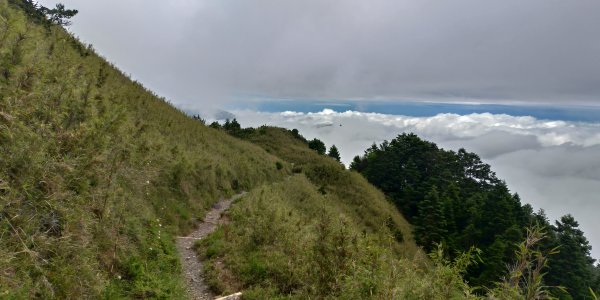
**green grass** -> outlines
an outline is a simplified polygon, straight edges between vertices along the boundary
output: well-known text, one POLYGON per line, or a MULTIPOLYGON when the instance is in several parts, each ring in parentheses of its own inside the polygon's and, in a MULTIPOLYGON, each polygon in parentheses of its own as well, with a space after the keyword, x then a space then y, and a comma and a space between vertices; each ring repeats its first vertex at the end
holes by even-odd
POLYGON ((294 171, 303 173, 309 180, 326 198, 335 203, 339 212, 347 215, 362 228, 370 232, 380 232, 382 224, 386 225, 388 231, 394 236, 398 243, 393 244, 395 251, 402 257, 413 257, 417 251, 412 234, 412 227, 393 205, 386 198, 384 194, 370 184, 358 173, 345 170, 343 166, 335 160, 327 156, 319 155, 313 150, 309 149, 304 141, 294 137, 291 132, 281 128, 261 127, 246 139, 262 147, 268 152, 282 158, 293 165, 294 171))
POLYGON ((58 26, 48 29, 35 23, 5 0, 0 1, 0 298, 116 298, 121 297, 182 298, 184 290, 179 274, 180 268, 174 248, 174 236, 189 231, 206 209, 220 197, 283 178, 290 172, 289 167, 276 165, 279 160, 258 147, 201 125, 124 75, 97 55, 92 48, 81 44, 58 26))
POLYGON ((249 193, 233 206, 228 214, 230 222, 197 244, 197 250, 205 256, 207 268, 206 274, 215 289, 225 294, 244 290, 245 299, 432 299, 468 298, 469 289, 460 276, 459 268, 454 268, 451 264, 435 263, 419 253, 407 258, 393 250, 402 245, 393 236, 384 223, 369 230, 352 214, 347 214, 334 199, 321 193, 315 185, 301 173, 285 181, 264 186, 249 193), (237 281, 231 282, 232 276, 237 281))

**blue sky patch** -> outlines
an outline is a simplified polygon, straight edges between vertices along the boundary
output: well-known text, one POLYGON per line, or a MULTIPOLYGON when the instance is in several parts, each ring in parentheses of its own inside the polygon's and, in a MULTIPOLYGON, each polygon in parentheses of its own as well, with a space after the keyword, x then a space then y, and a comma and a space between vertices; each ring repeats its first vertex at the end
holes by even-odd
POLYGON ((526 105, 480 104, 439 103, 425 102, 397 101, 380 101, 310 100, 266 99, 268 100, 235 102, 229 105, 228 109, 249 109, 266 112, 272 112, 293 111, 306 113, 311 112, 319 112, 326 108, 341 112, 350 110, 354 111, 423 117, 433 116, 442 113, 452 113, 462 115, 477 113, 505 114, 513 116, 530 116, 540 119, 600 123, 600 107, 586 106, 558 106, 526 105))

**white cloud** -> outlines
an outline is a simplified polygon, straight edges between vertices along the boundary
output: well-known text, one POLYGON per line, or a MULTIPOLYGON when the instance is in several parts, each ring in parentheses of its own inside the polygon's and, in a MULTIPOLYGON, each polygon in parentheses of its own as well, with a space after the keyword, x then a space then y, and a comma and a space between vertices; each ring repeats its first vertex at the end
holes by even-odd
POLYGON ((486 113, 465 115, 449 114, 440 114, 430 117, 414 117, 350 111, 340 112, 327 109, 316 113, 304 113, 294 112, 272 113, 249 111, 234 111, 235 115, 243 126, 258 126, 266 124, 288 128, 296 128, 307 138, 317 137, 328 145, 335 144, 340 150, 343 162, 347 165, 355 155, 360 154, 373 143, 392 139, 402 132, 413 132, 426 139, 434 142, 443 148, 456 150, 462 147, 481 156, 483 160, 491 165, 501 179, 505 179, 512 191, 520 194, 524 202, 530 203, 536 208, 544 208, 550 218, 554 220, 567 213, 573 214, 592 243, 594 257, 600 258, 600 232, 597 214, 600 210, 600 124, 541 120, 531 117, 519 117, 486 113))

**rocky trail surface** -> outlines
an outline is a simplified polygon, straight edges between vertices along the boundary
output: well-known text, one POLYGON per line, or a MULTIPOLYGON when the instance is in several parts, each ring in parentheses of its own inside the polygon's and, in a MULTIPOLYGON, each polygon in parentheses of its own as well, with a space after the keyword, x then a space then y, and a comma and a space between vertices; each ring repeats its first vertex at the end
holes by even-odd
MULTIPOLYGON (((218 224, 222 222, 222 213, 228 209, 235 200, 243 196, 246 193, 241 193, 228 199, 224 199, 214 204, 212 208, 206 215, 196 230, 195 230, 188 235, 177 238, 177 248, 180 255, 180 259, 183 271, 183 275, 185 279, 189 298, 195 300, 210 300, 215 299, 215 295, 210 290, 203 277, 203 266, 198 256, 193 248, 195 242, 204 238, 211 233, 216 230, 218 224)), ((222 299, 237 299, 238 293, 222 299)))

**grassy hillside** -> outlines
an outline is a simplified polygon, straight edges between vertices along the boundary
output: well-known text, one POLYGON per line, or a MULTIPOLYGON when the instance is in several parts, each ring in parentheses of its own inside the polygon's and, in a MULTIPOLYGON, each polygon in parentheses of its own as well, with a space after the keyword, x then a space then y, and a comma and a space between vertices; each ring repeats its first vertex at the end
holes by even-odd
POLYGON ((289 173, 289 167, 277 168, 278 159, 258 147, 201 125, 128 78, 57 26, 45 27, 42 22, 36 22, 6 0, 0 0, 0 297, 32 298, 137 297, 183 297, 177 257, 173 245, 173 235, 189 230, 204 210, 220 197, 283 178, 289 173))
POLYGON ((244 290, 246 299, 284 298, 401 299, 411 298, 420 299, 468 297, 468 287, 460 278, 461 268, 439 260, 430 260, 417 250, 412 237, 410 225, 386 199, 382 193, 369 184, 359 174, 345 170, 341 164, 329 157, 320 155, 307 147, 306 142, 289 131, 280 128, 262 127, 255 130, 246 130, 245 138, 292 164, 295 175, 282 182, 262 187, 251 192, 232 207, 229 214, 230 222, 206 239, 198 243, 198 250, 208 262, 207 275, 215 289, 225 292, 244 290))
POLYGON ((198 250, 207 260, 206 274, 214 288, 225 293, 244 290, 244 299, 449 299, 468 298, 468 288, 460 276, 461 270, 437 260, 435 264, 421 255, 405 259, 392 250, 399 245, 383 222, 378 229, 368 230, 332 198, 322 194, 316 186, 300 173, 285 181, 254 190, 233 206, 228 215, 230 222, 197 244, 198 250))
MULTIPOLYGON (((13 4, 20 1, 0 1, 0 298, 185 298, 173 236, 189 231, 207 208, 219 198, 243 190, 252 191, 243 203, 254 209, 247 219, 235 218, 232 226, 245 238, 245 230, 256 230, 258 239, 265 233, 265 224, 254 226, 256 219, 296 222, 298 240, 312 241, 316 235, 315 226, 331 219, 322 230, 345 229, 355 238, 353 249, 371 245, 386 258, 412 256, 418 251, 412 240, 409 225, 381 194, 357 174, 345 171, 335 161, 314 155, 308 148, 282 129, 269 129, 251 139, 255 144, 237 139, 192 119, 123 74, 96 54, 92 48, 81 44, 58 26, 47 26, 44 21, 27 15, 13 4), (305 175, 292 176, 292 164, 305 175), (279 215, 283 211, 291 215, 288 220, 279 215)), ((231 252, 231 268, 235 269, 247 254, 231 252)), ((260 256, 282 255, 277 249, 259 248, 254 252, 260 256)), ((312 283, 303 280, 292 283, 298 288, 315 291, 312 283)), ((366 262, 373 253, 361 250, 352 256, 366 262)), ((333 247, 327 235, 321 244, 326 253, 333 247)), ((325 266, 327 261, 318 262, 314 256, 303 256, 303 260, 325 266)), ((245 208, 240 203, 231 214, 238 214, 245 208)), ((358 277, 348 277, 347 284, 357 284, 358 277)), ((331 273, 329 280, 339 281, 337 273, 331 273)), ((333 272, 338 265, 330 265, 333 272)))
POLYGON ((294 172, 302 172, 325 198, 334 203, 340 204, 341 213, 349 216, 362 228, 378 233, 382 232, 382 224, 386 225, 387 230, 383 231, 385 235, 389 234, 393 235, 398 243, 394 248, 401 256, 408 257, 414 256, 417 250, 412 235, 412 229, 410 225, 405 219, 385 197, 381 192, 370 184, 358 173, 345 170, 341 164, 330 157, 319 155, 313 150, 308 148, 306 142, 296 136, 291 132, 285 129, 269 127, 263 127, 244 138, 262 147, 268 152, 277 156, 293 165, 294 172))

